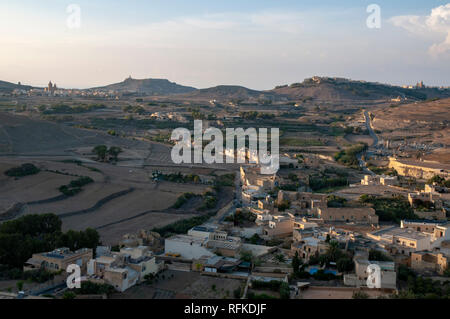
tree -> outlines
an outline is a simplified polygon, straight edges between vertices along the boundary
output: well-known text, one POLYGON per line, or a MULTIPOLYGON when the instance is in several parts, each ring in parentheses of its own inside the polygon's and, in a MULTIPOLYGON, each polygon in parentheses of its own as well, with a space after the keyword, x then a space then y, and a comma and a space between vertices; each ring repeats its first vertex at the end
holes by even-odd
POLYGON ((337 241, 333 240, 329 242, 329 246, 327 251, 327 255, 329 255, 331 260, 332 261, 336 261, 338 255, 340 255, 339 243, 337 241))
POLYGON ((18 291, 22 291, 23 290, 24 282, 22 281, 18 281, 16 284, 18 291))
POLYGON ((74 299, 76 298, 76 294, 75 293, 70 291, 66 291, 66 293, 65 291, 62 298, 65 299, 74 299))
POLYGON ((119 147, 115 146, 111 146, 108 151, 108 154, 112 156, 115 162, 116 161, 118 160, 118 156, 122 151, 123 150, 119 147))
POLYGON ((281 263, 285 261, 285 258, 283 254, 277 254, 275 257, 277 261, 281 263))
POLYGON ((298 252, 297 250, 292 260, 292 266, 294 274, 298 274, 300 267, 302 263, 299 257, 298 252))
POLYGON ((250 239, 251 244, 255 244, 254 245, 258 244, 261 239, 261 237, 257 234, 255 233, 250 239))
POLYGON ((354 292, 352 296, 352 299, 369 299, 369 295, 367 293, 360 291, 362 292, 354 292))
POLYGON ((91 151, 97 155, 97 160, 105 161, 106 157, 106 156, 108 153, 108 149, 106 145, 99 145, 95 147, 93 147, 95 148, 91 151))
POLYGON ((337 268, 339 272, 349 272, 353 270, 354 263, 353 262, 351 258, 347 257, 343 257, 339 259, 338 260, 336 263, 337 268))
POLYGON ((374 261, 392 261, 392 259, 384 254, 383 252, 373 249, 372 248, 369 252, 369 260, 374 261))
POLYGON ((240 259, 245 262, 252 262, 253 258, 253 256, 252 252, 248 251, 241 251, 240 255, 240 259))

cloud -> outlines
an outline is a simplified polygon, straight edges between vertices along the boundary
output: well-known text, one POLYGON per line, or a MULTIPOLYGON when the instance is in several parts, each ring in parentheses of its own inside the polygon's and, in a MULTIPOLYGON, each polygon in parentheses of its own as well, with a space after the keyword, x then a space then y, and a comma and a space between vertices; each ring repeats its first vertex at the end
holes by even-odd
POLYGON ((450 3, 432 9, 430 15, 426 16, 417 16, 413 15, 399 16, 391 17, 390 22, 395 26, 400 27, 414 34, 426 37, 434 37, 438 36, 440 39, 445 38, 441 42, 435 43, 429 48, 429 53, 434 56, 438 56, 450 52, 450 3))

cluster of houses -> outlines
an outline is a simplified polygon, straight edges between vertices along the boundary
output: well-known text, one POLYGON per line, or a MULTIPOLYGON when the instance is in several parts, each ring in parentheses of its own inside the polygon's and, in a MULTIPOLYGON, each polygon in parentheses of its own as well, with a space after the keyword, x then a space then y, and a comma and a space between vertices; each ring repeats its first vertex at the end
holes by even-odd
POLYGON ((152 118, 152 119, 165 121, 165 120, 178 122, 181 123, 186 123, 189 121, 184 116, 178 113, 174 112, 155 112, 150 115, 150 118, 152 118))
MULTIPOLYGON (((279 265, 275 268, 255 267, 244 255, 248 253, 255 257, 261 258, 281 251, 290 261, 296 254, 306 263, 329 251, 331 241, 337 241, 344 250, 353 252, 354 271, 343 274, 343 284, 356 289, 367 286, 368 266, 376 263, 381 271, 381 284, 383 289, 395 290, 397 285, 396 273, 399 265, 403 264, 420 273, 442 275, 448 270, 450 258, 450 223, 445 218, 414 220, 402 220, 400 226, 381 226, 373 208, 353 206, 329 207, 329 197, 325 194, 313 193, 301 190, 293 191, 280 190, 274 195, 273 191, 281 180, 277 175, 261 175, 259 169, 240 167, 241 194, 241 212, 254 217, 243 224, 222 220, 193 227, 185 234, 179 234, 163 239, 156 233, 147 231, 126 235, 120 243, 120 251, 112 251, 107 247, 98 247, 94 258, 92 249, 84 249, 72 252, 65 248, 34 255, 26 262, 25 269, 42 268, 53 271, 63 270, 70 264, 78 264, 83 272, 83 280, 110 284, 118 291, 122 292, 144 280, 148 274, 155 274, 177 262, 187 264, 187 271, 201 272, 213 276, 226 276, 250 281, 255 279, 268 281, 273 280, 288 281, 288 276, 292 271, 288 261, 285 266, 279 265), (390 257, 390 261, 371 260, 369 253, 374 250, 390 257), (271 241, 284 243, 282 245, 264 245, 271 241)), ((433 201, 433 207, 440 208, 440 196, 447 190, 428 184, 423 192, 409 195, 409 202, 414 206, 419 201, 433 201)), ((384 185, 394 185, 396 180, 388 177, 364 178, 367 183, 380 183, 384 185)), ((325 266, 315 266, 314 271, 325 266)), ((338 274, 338 270, 326 270, 338 274)))
POLYGON ((147 275, 152 274, 156 274, 164 268, 164 261, 158 260, 148 246, 123 247, 118 252, 112 251, 110 247, 97 247, 95 257, 92 249, 82 249, 75 251, 71 251, 67 248, 59 248, 49 252, 35 254, 24 264, 24 270, 42 269, 53 272, 65 271, 69 265, 79 265, 81 272, 81 281, 89 281, 102 284, 108 284, 114 287, 117 291, 122 292, 135 285, 144 281, 147 275))

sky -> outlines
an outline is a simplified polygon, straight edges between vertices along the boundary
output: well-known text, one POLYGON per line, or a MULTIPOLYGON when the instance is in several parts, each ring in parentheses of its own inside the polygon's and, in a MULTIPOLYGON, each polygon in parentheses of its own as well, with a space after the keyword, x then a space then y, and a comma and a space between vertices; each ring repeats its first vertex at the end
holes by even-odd
POLYGON ((85 88, 120 82, 130 75, 134 78, 165 78, 180 84, 202 88, 220 85, 241 85, 254 89, 271 89, 277 85, 294 83, 315 75, 339 77, 401 85, 414 84, 419 81, 435 86, 450 86, 450 2, 431 0, 303 0, 125 0, 121 1, 107 0, 40 0, 0 0, 0 80, 43 86, 50 80, 65 88, 85 88), (366 10, 373 3, 380 8, 380 28, 370 28, 367 23, 368 17, 373 23, 376 12, 366 10))

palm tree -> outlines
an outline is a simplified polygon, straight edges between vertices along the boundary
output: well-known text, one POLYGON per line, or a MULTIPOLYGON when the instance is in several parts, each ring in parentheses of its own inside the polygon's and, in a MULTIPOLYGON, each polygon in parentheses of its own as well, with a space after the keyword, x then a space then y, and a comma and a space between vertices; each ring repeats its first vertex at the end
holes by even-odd
POLYGON ((334 261, 335 263, 340 256, 341 254, 341 252, 339 248, 339 244, 337 241, 333 240, 329 242, 329 244, 328 249, 326 254, 327 258, 327 262, 334 261))

